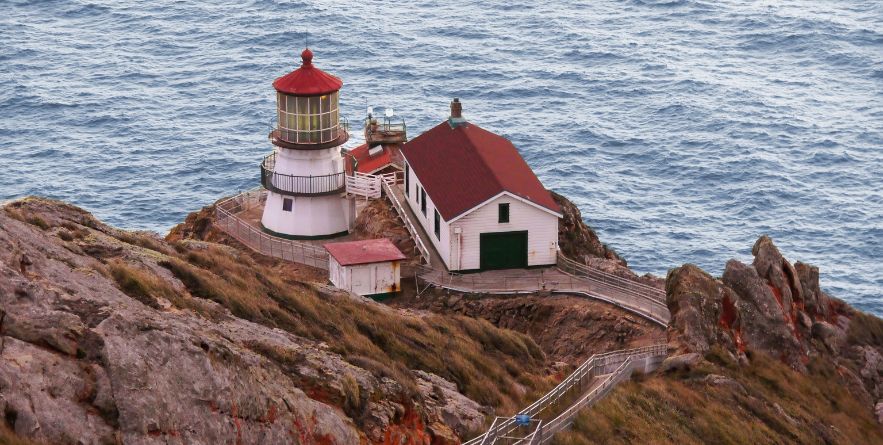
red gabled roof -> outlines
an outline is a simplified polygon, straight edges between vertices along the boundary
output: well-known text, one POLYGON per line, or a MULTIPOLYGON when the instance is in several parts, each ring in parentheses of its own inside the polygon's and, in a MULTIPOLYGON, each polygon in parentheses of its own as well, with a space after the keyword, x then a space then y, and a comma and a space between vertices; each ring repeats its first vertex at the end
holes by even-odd
POLYGON ((446 121, 406 143, 401 150, 405 158, 438 209, 444 220, 449 221, 504 191, 508 192, 557 213, 562 211, 509 140, 467 122, 452 123, 446 121))
POLYGON ((371 174, 393 163, 393 155, 397 148, 397 146, 386 144, 381 147, 381 152, 372 156, 369 152, 369 148, 368 144, 363 144, 348 151, 357 161, 357 171, 363 173, 371 174))
POLYGON ((374 263, 401 260, 406 258, 404 254, 387 238, 375 239, 324 244, 324 247, 335 260, 342 266, 374 263))
POLYGON ((313 52, 306 48, 301 55, 303 62, 301 67, 283 76, 276 79, 273 83, 274 88, 278 91, 283 93, 300 96, 313 96, 327 94, 341 89, 343 83, 342 80, 319 69, 314 67, 312 63, 313 52))

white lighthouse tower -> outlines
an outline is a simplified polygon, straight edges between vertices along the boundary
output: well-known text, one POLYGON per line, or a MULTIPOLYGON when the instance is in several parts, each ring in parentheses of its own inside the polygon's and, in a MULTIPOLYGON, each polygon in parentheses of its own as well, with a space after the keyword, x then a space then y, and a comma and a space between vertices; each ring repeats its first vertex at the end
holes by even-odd
POLYGON ((302 66, 275 80, 273 85, 277 92, 277 119, 269 137, 275 148, 274 153, 265 158, 261 167, 261 182, 268 192, 261 222, 264 231, 273 235, 293 239, 314 239, 335 237, 348 233, 355 216, 355 201, 345 197, 346 182, 344 160, 339 147, 347 141, 348 134, 339 116, 338 103, 342 80, 314 67, 312 63, 313 52, 306 48, 302 53, 302 66))

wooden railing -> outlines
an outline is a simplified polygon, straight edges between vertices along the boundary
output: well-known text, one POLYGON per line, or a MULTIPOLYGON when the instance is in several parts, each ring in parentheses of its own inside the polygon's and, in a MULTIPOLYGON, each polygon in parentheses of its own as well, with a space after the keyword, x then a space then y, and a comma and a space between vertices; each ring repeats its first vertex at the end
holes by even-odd
POLYGON ((226 233, 250 248, 261 254, 326 270, 328 269, 328 253, 323 247, 297 241, 272 236, 267 234, 243 220, 237 215, 249 209, 262 205, 266 197, 266 191, 259 189, 253 189, 224 200, 217 204, 214 224, 226 233))
POLYGON ((415 243, 416 248, 422 257, 426 265, 430 265, 430 253, 420 236, 409 216, 406 210, 401 203, 392 189, 397 184, 397 176, 390 177, 385 175, 384 179, 381 182, 382 189, 398 214, 415 243))
POLYGON ((486 432, 464 443, 464 445, 491 445, 501 438, 513 439, 509 435, 519 427, 518 417, 524 416, 533 419, 551 407, 557 406, 575 391, 579 390, 580 397, 552 419, 539 422, 533 432, 519 439, 515 443, 532 444, 547 443, 553 435, 569 426, 580 410, 592 405, 610 392, 616 384, 630 377, 633 371, 642 366, 644 371, 654 370, 667 354, 667 344, 661 343, 650 346, 593 355, 553 389, 514 416, 510 417, 498 417, 486 432), (601 383, 593 387, 589 383, 597 376, 603 376, 601 383))
POLYGON ((264 188, 281 194, 297 196, 318 196, 342 193, 346 186, 346 177, 344 172, 317 176, 300 176, 275 173, 275 167, 276 153, 266 156, 261 164, 261 183, 264 188))

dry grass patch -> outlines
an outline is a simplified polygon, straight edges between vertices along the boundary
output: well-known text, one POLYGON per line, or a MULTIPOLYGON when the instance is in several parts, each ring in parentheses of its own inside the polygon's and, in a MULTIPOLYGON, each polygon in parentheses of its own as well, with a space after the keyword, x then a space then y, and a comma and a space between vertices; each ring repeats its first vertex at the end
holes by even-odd
POLYGON ((883 320, 875 316, 861 312, 856 311, 850 319, 848 334, 848 340, 850 344, 869 345, 879 345, 883 344, 883 320))
POLYGON ((655 376, 640 382, 627 382, 617 388, 604 400, 578 417, 571 430, 556 437, 554 443, 561 445, 647 443, 703 444, 707 443, 745 445, 790 443, 807 443, 868 444, 883 443, 883 430, 876 424, 868 408, 853 398, 831 365, 821 360, 811 362, 809 375, 799 374, 780 362, 760 354, 753 354, 750 366, 734 369, 716 367, 708 369, 732 379, 739 385, 716 385, 705 383, 699 374, 655 376))
POLYGON ((465 317, 409 316, 380 305, 368 304, 343 296, 324 296, 308 285, 284 279, 277 269, 256 263, 249 256, 232 254, 220 248, 210 247, 202 250, 178 249, 177 258, 159 262, 182 282, 192 296, 212 300, 228 308, 234 315, 328 344, 331 349, 355 365, 365 368, 374 374, 395 379, 411 394, 417 390, 410 369, 419 369, 435 373, 456 383, 462 392, 480 403, 501 408, 507 412, 515 412, 524 401, 525 394, 546 383, 538 377, 542 372, 544 357, 538 346, 525 335, 495 327, 486 321, 465 317))

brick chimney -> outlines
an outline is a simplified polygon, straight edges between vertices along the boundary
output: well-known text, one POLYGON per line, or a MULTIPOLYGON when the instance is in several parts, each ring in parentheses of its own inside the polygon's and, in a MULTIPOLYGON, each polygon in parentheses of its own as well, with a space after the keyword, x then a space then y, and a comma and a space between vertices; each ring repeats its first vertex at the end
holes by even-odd
POLYGON ((458 119, 462 118, 462 105, 458 98, 454 98, 450 105, 451 112, 450 115, 451 119, 458 119))

